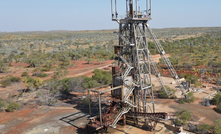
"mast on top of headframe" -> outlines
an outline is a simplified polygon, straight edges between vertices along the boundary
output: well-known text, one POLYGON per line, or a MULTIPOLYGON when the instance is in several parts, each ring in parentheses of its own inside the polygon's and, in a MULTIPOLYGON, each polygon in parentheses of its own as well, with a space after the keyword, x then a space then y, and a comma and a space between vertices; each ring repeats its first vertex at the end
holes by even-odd
POLYGON ((119 22, 119 21, 123 20, 127 21, 125 20, 141 20, 146 21, 151 20, 151 0, 144 0, 145 2, 146 3, 142 6, 146 6, 144 10, 142 10, 141 12, 140 7, 138 3, 138 0, 126 0, 126 15, 124 16, 119 16, 117 9, 117 0, 111 0, 111 6, 112 20, 115 21, 119 22))

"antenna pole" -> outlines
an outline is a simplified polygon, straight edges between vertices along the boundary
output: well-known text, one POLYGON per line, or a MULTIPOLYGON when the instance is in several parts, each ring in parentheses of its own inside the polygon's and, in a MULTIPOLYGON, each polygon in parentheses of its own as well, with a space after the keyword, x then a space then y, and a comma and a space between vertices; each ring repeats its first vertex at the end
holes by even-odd
POLYGON ((115 11, 116 19, 118 15, 117 10, 117 1, 115 0, 115 11))
POLYGON ((112 20, 114 16, 113 11, 113 0, 111 0, 111 8, 112 18, 112 20))

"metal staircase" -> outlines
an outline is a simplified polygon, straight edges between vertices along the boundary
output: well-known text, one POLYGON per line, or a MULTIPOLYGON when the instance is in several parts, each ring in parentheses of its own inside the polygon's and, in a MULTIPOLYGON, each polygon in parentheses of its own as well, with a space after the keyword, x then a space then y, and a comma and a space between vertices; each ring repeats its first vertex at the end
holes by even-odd
POLYGON ((110 126, 114 128, 116 128, 115 124, 116 126, 116 124, 122 116, 123 115, 128 112, 130 112, 128 111, 132 108, 130 107, 138 107, 135 105, 131 103, 133 102, 130 102, 129 98, 128 100, 129 97, 133 92, 135 88, 135 83, 134 85, 132 81, 132 86, 128 85, 126 81, 127 81, 127 78, 125 78, 129 75, 130 71, 134 68, 132 67, 131 67, 129 63, 121 56, 120 55, 120 59, 127 65, 127 68, 123 75, 122 74, 121 80, 123 81, 123 85, 129 89, 129 91, 125 94, 124 98, 121 101, 121 102, 126 104, 126 107, 122 108, 116 115, 116 117, 114 117, 115 119, 111 125, 110 126))
POLYGON ((127 106, 129 107, 123 108, 117 113, 119 114, 116 114, 115 120, 113 122, 110 126, 114 128, 116 128, 116 126, 115 126, 123 114, 128 113, 131 108, 132 107, 127 106))

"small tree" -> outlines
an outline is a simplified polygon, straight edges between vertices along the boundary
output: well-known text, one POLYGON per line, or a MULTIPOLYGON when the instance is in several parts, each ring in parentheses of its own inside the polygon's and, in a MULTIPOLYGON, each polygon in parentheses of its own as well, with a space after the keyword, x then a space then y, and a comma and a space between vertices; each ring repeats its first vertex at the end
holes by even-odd
POLYGON ((186 110, 181 110, 183 111, 179 111, 174 115, 178 118, 174 121, 175 124, 180 125, 185 125, 187 122, 188 121, 192 118, 192 115, 190 111, 186 110))
POLYGON ((20 109, 20 105, 17 103, 10 103, 7 108, 6 111, 8 112, 12 112, 16 110, 20 109))
POLYGON ((92 76, 92 79, 97 81, 97 82, 102 84, 103 85, 107 84, 111 84, 112 80, 112 77, 110 72, 105 71, 98 69, 96 69, 92 72, 96 73, 92 76))
POLYGON ((45 67, 50 68, 53 66, 53 62, 50 60, 49 60, 45 62, 45 67))
POLYGON ((197 82, 193 85, 196 87, 200 87, 202 84, 199 82, 197 82))
POLYGON ((212 128, 213 127, 207 124, 204 123, 197 126, 197 131, 201 134, 206 134, 210 132, 212 128))
POLYGON ((35 81, 34 84, 37 89, 42 85, 43 81, 42 79, 38 77, 35 81))
POLYGON ((91 58, 87 58, 86 61, 88 64, 92 64, 93 63, 93 59, 91 58))
POLYGON ((216 94, 212 100, 213 105, 219 105, 221 102, 221 92, 220 92, 216 94))
POLYGON ((187 95, 187 97, 186 102, 191 103, 195 101, 195 97, 193 92, 189 92, 187 95))
POLYGON ((34 78, 29 77, 25 77, 24 80, 25 85, 27 89, 32 89, 34 86, 34 82, 35 82, 34 78))
POLYGON ((220 104, 214 109, 219 113, 221 113, 221 104, 220 104))
POLYGON ((0 112, 5 110, 6 104, 4 100, 0 98, 0 112))
POLYGON ((6 73, 8 69, 6 62, 5 64, 1 59, 0 62, 0 73, 6 73))
POLYGON ((37 89, 42 85, 43 81, 43 80, 39 78, 39 77, 35 79, 30 77, 25 77, 24 80, 25 85, 27 88, 28 89, 37 88, 37 89))
POLYGON ((189 75, 191 76, 187 76, 186 79, 186 80, 192 82, 190 83, 194 84, 198 81, 198 77, 195 75, 189 75))
POLYGON ((21 77, 25 77, 29 76, 28 72, 23 72, 21 76, 21 77))
POLYGON ((161 90, 159 94, 159 98, 165 98, 163 99, 169 98, 169 97, 165 91, 161 90))
POLYGON ((221 134, 221 119, 217 120, 216 120, 214 124, 214 134, 221 134))

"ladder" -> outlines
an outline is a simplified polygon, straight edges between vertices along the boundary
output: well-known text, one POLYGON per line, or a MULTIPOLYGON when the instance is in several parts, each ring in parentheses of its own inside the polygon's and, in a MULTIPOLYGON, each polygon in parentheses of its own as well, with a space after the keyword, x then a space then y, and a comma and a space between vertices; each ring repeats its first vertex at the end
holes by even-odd
POLYGON ((154 74, 155 74, 156 77, 161 86, 166 93, 168 96, 169 94, 167 90, 162 79, 159 71, 155 62, 154 61, 152 56, 150 52, 149 54, 150 64, 154 74))
POLYGON ((174 79, 176 83, 179 87, 184 96, 187 97, 186 92, 175 70, 166 54, 160 43, 156 37, 156 36, 153 32, 151 28, 150 28, 148 24, 146 24, 146 26, 149 32, 152 37, 156 47, 161 56, 161 57, 166 65, 168 69, 169 70, 171 75, 174 79))

